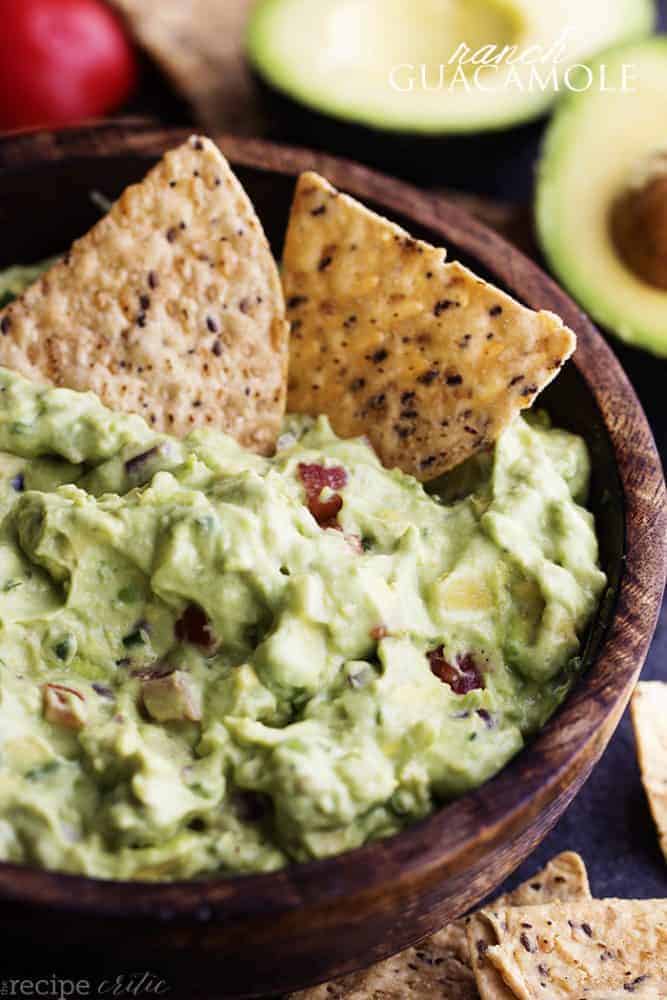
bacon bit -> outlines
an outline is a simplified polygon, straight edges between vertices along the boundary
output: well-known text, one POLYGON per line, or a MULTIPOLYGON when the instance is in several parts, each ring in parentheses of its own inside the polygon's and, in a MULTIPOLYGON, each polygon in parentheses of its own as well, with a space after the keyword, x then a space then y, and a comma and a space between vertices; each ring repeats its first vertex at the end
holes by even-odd
POLYGON ((312 464, 300 463, 298 469, 301 478, 308 495, 318 495, 325 486, 333 490, 342 489, 347 483, 347 475, 345 469, 340 466, 328 467, 318 464, 312 464))
POLYGON ((467 654, 457 657, 456 664, 452 665, 444 658, 442 645, 427 654, 431 671, 438 679, 448 684, 455 694, 463 695, 475 689, 483 689, 485 685, 481 674, 471 655, 467 654))
POLYGON ((201 721, 202 715, 201 695, 187 674, 181 671, 176 671, 168 675, 145 680, 142 684, 142 698, 144 707, 149 715, 158 722, 175 721, 201 721))
POLYGON ((177 639, 207 649, 213 647, 216 643, 211 627, 210 621, 204 610, 198 605, 190 604, 185 609, 180 619, 175 622, 174 632, 177 639))
POLYGON ((65 692, 73 695, 83 702, 85 701, 85 697, 82 693, 75 689, 62 685, 51 683, 44 686, 48 689, 55 691, 61 692, 65 692))
POLYGON ((373 640, 377 641, 381 640, 389 635, 389 630, 385 625, 381 624, 373 627, 370 631, 370 636, 373 640))
POLYGON ((82 729, 86 723, 83 707, 78 708, 68 695, 76 698, 83 704, 86 698, 78 690, 58 684, 45 684, 43 691, 43 706, 44 716, 47 721, 65 728, 77 730, 82 729))
POLYGON ((160 665, 155 665, 131 671, 131 676, 143 680, 149 680, 163 678, 173 673, 175 668, 165 664, 160 665))
POLYGON ((357 554, 363 554, 364 550, 362 540, 360 536, 355 534, 346 534, 344 537, 350 548, 357 554))
POLYGON ((323 501, 319 498, 310 498, 308 505, 310 511, 322 529, 332 528, 340 530, 340 526, 337 520, 337 516, 343 505, 343 501, 339 494, 334 494, 329 498, 323 501))
POLYGON ((341 529, 337 521, 337 516, 343 505, 343 500, 337 493, 326 499, 321 499, 321 493, 326 488, 333 490, 341 490, 347 483, 347 474, 344 468, 339 466, 327 467, 320 464, 313 464, 299 463, 298 471, 306 493, 308 509, 319 524, 323 529, 330 528, 341 529))

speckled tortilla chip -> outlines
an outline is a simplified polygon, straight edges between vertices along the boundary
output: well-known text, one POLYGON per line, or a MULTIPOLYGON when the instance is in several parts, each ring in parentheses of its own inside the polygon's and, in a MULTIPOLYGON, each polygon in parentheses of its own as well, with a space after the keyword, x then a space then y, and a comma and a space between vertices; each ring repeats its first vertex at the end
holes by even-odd
POLYGON ((406 232, 336 190, 315 173, 306 173, 298 180, 284 251, 282 275, 291 327, 288 409, 315 414, 326 413, 340 436, 367 434, 386 467, 397 466, 423 480, 432 479, 492 442, 522 408, 530 406, 541 389, 552 380, 576 345, 575 335, 552 313, 530 311, 456 262, 446 264, 445 251, 411 238, 406 232))
POLYGON ((541 871, 509 893, 499 898, 495 903, 510 906, 538 905, 555 900, 565 901, 570 900, 591 899, 591 895, 587 871, 583 859, 575 852, 567 851, 556 855, 541 871))
MULTIPOLYGON (((369 968, 323 985, 292 995, 292 1000, 401 1000, 410 996, 425 1000, 477 1000, 478 993, 471 967, 466 929, 468 921, 463 918, 453 922, 421 943, 369 968)), ((560 894, 559 898, 576 898, 589 896, 586 870, 579 856, 569 852, 557 856, 545 868, 511 893, 499 898, 496 905, 520 905, 543 902, 560 894)))
POLYGON ((425 941, 367 969, 292 995, 288 1000, 385 1000, 405 1000, 408 996, 420 1000, 476 1000, 478 995, 473 974, 468 964, 460 961, 451 945, 450 927, 445 929, 425 941))
POLYGON ((492 943, 486 948, 485 957, 500 974, 504 991, 493 991, 480 986, 481 1000, 497 1000, 508 997, 518 1000, 536 1000, 543 997, 553 1000, 607 1000, 628 996, 658 1000, 667 996, 667 900, 609 900, 554 902, 540 906, 487 908, 481 915, 490 928, 492 943))
POLYGON ((273 447, 282 419, 285 401, 287 334, 282 293, 275 263, 251 203, 216 146, 208 139, 194 137, 166 155, 141 183, 127 189, 105 217, 15 302, 0 313, 0 363, 30 378, 76 389, 94 391, 109 408, 141 414, 156 430, 182 435, 197 426, 212 426, 232 434, 241 444, 262 452, 273 447))
MULTIPOLYGON (((493 908, 510 906, 519 907, 531 907, 557 900, 564 901, 589 900, 591 896, 586 867, 581 857, 573 852, 563 852, 552 859, 542 871, 507 895, 495 901, 493 908)), ((482 1000, 512 1000, 514 995, 506 985, 497 969, 487 958, 488 947, 495 943, 493 931, 483 911, 478 911, 466 920, 468 951, 471 966, 474 970, 477 988, 482 1000)))
POLYGON ((634 693, 631 704, 631 712, 642 778, 653 816, 659 834, 662 851, 667 860, 667 682, 639 682, 634 693))

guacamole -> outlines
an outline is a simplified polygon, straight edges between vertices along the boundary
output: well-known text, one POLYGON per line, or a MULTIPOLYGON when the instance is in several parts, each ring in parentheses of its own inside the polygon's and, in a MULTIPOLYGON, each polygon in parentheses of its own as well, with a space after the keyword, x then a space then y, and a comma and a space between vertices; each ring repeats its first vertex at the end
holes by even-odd
POLYGON ((604 588, 592 516, 584 507, 590 462, 583 441, 538 417, 517 418, 495 445, 434 485, 437 496, 403 473, 384 469, 365 439, 341 440, 322 419, 289 418, 274 458, 256 456, 214 430, 198 430, 183 440, 157 434, 138 417, 111 413, 92 394, 40 387, 0 368, 0 859, 107 878, 175 879, 221 872, 270 871, 293 861, 325 857, 397 831, 495 774, 554 711, 578 670, 581 637, 604 588))

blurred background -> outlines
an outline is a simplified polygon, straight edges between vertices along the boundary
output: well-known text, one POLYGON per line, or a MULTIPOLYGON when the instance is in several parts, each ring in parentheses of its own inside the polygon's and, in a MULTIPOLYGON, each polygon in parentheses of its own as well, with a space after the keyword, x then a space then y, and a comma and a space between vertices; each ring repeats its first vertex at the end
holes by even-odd
MULTIPOLYGON (((140 116, 166 125, 189 124, 210 131, 257 136, 320 149, 366 163, 448 197, 496 229, 545 266, 602 327, 643 401, 664 459, 667 452, 667 419, 664 401, 667 349, 667 36, 667 0, 367 0, 73 0, 0 0, 0 131, 59 126, 110 116, 140 116)), ((579 849, 588 864, 595 895, 663 896, 666 874, 639 779, 630 729, 626 718, 592 779, 536 855, 510 881, 515 883, 560 849, 579 849)), ((667 680, 667 620, 664 612, 644 676, 667 680)))

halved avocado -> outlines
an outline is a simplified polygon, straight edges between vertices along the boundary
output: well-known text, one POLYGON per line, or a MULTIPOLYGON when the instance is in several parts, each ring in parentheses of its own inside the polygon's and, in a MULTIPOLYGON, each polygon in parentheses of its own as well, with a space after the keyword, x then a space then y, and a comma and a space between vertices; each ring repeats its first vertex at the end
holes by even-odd
POLYGON ((655 14, 652 0, 500 0, 259 0, 250 18, 246 47, 253 66, 268 83, 293 99, 326 114, 377 129, 431 135, 466 133, 502 128, 532 119, 544 111, 556 97, 551 72, 560 78, 568 67, 617 42, 644 37, 652 30, 655 14), (449 62, 461 45, 489 61, 508 45, 502 64, 479 67, 470 62, 457 72, 457 61, 449 62), (486 46, 498 46, 495 52, 479 52, 486 46), (530 62, 509 62, 522 56, 530 62))
POLYGON ((667 112, 667 38, 657 37, 603 54, 590 67, 599 81, 601 65, 605 66, 606 91, 597 87, 568 96, 561 102, 545 137, 536 190, 536 221, 541 244, 553 271, 585 310, 597 321, 624 340, 667 357, 667 112), (621 91, 624 65, 633 68, 625 71, 627 84, 637 92, 621 91))

